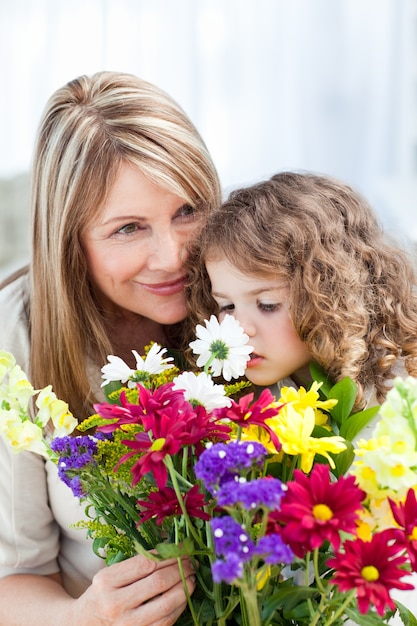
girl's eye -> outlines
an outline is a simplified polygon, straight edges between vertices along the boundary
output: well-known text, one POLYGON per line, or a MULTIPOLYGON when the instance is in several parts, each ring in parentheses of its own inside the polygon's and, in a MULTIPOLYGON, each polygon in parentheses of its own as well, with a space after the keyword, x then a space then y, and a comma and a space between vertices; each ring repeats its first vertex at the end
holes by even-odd
POLYGON ((281 307, 282 305, 279 303, 264 303, 260 302, 259 304, 258 302, 258 308, 263 312, 274 312, 278 311, 281 307))
POLYGON ((234 311, 234 305, 230 303, 231 304, 219 305, 219 313, 226 313, 234 311))

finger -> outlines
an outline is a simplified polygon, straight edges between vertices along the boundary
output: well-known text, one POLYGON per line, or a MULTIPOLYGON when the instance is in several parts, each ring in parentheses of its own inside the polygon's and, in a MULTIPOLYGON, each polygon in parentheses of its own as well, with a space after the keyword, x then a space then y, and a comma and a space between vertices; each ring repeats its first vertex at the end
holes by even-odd
MULTIPOLYGON (((163 594, 178 584, 183 585, 180 569, 176 561, 161 568, 159 568, 145 579, 139 580, 129 586, 126 590, 128 594, 125 601, 128 603, 129 607, 134 606, 138 606, 153 599, 154 598, 163 594)), ((190 561, 187 558, 182 565, 185 579, 194 574, 194 570, 190 561)))
MULTIPOLYGON (((187 598, 184 589, 183 583, 179 582, 163 594, 154 598, 145 604, 133 611, 131 615, 136 620, 132 624, 141 624, 141 626, 172 626, 183 612, 187 605, 187 598)), ((195 588, 195 576, 191 575, 186 578, 188 592, 191 596, 195 588)))
POLYGON ((158 567, 158 563, 141 555, 137 555, 130 558, 102 569, 98 572, 94 578, 94 582, 104 585, 109 589, 110 587, 117 588, 122 588, 141 578, 144 578, 154 572, 158 567))

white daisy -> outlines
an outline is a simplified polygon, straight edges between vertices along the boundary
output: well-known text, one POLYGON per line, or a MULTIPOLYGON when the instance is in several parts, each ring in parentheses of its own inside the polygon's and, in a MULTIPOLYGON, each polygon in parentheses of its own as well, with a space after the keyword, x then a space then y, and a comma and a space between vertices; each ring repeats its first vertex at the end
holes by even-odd
POLYGON ((197 339, 189 344, 195 354, 200 355, 197 360, 197 367, 204 367, 206 371, 210 370, 213 376, 218 376, 222 374, 225 380, 229 381, 233 378, 238 378, 244 374, 249 356, 253 350, 252 346, 246 345, 249 338, 244 332, 238 321, 232 315, 226 315, 220 324, 213 314, 209 321, 205 320, 205 327, 199 324, 196 328, 197 339))
POLYGON ((209 413, 217 408, 221 408, 231 406, 231 399, 225 395, 224 385, 215 384, 210 376, 204 372, 197 374, 190 372, 184 372, 173 379, 174 385, 173 389, 179 390, 183 390, 185 399, 194 405, 198 404, 204 406, 209 413))
POLYGON ((121 358, 113 355, 108 355, 107 358, 109 363, 105 365, 101 368, 102 376, 104 380, 100 387, 103 387, 108 384, 112 381, 119 381, 123 383, 127 382, 131 376, 135 373, 135 370, 131 369, 121 358))
POLYGON ((163 355, 167 352, 167 348, 161 348, 161 346, 156 343, 154 343, 144 359, 134 350, 131 350, 136 359, 136 372, 145 372, 149 374, 158 374, 174 366, 172 357, 163 358, 163 355))
POLYGON ((155 342, 144 359, 140 356, 136 350, 131 350, 136 360, 136 369, 131 368, 119 357, 111 355, 107 357, 109 363, 103 366, 101 370, 104 379, 102 387, 113 381, 120 381, 122 384, 128 382, 128 387, 134 387, 136 382, 140 380, 145 375, 158 374, 174 366, 170 361, 174 361, 172 357, 162 358, 167 351, 155 342))

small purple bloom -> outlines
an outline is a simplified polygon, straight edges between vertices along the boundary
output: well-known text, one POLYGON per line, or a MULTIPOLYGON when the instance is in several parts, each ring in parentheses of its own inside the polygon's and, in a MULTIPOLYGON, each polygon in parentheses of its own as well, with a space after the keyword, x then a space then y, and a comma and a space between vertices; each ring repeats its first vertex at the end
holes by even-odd
POLYGON ((51 444, 51 449, 59 455, 58 465, 58 474, 60 478, 66 485, 70 487, 76 497, 81 497, 85 495, 79 475, 79 470, 83 468, 93 460, 97 450, 97 443, 92 437, 86 436, 78 436, 76 437, 67 436, 54 439, 51 444))
POLYGON ((294 560, 294 555, 290 547, 285 544, 279 534, 271 534, 261 538, 258 543, 255 549, 255 553, 263 558, 266 563, 271 565, 278 564, 289 564, 294 560))
POLYGON ((260 478, 255 480, 246 482, 241 482, 238 480, 232 482, 228 482, 222 485, 216 494, 216 498, 218 505, 223 507, 235 505, 239 503, 244 508, 248 510, 264 507, 274 511, 280 507, 281 499, 285 492, 285 487, 279 479, 271 478, 260 478))
POLYGON ((211 520, 211 527, 213 535, 216 555, 221 555, 226 558, 231 553, 236 554, 240 560, 245 561, 249 560, 253 554, 255 546, 246 530, 230 516, 224 516, 219 518, 215 518, 211 520))
POLYGON ((216 560, 211 566, 213 581, 217 583, 224 581, 229 584, 231 584, 237 579, 243 577, 243 564, 239 557, 233 553, 229 553, 226 560, 216 560))
POLYGON ((251 469, 256 465, 261 467, 268 452, 261 443, 253 441, 238 441, 232 441, 228 444, 222 443, 215 444, 203 452, 195 466, 195 474, 197 478, 201 480, 209 491, 214 494, 219 486, 231 480, 242 471, 251 469))

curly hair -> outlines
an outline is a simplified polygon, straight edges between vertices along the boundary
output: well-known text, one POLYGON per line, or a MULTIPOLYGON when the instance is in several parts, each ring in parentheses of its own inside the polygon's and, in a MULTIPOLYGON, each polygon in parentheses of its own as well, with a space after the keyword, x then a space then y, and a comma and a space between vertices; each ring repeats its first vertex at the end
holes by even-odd
POLYGON ((296 331, 315 361, 323 367, 335 383, 347 375, 358 385, 357 409, 365 405, 365 391, 375 387, 378 402, 383 401, 395 372, 394 366, 401 357, 409 374, 417 376, 417 298, 415 290, 416 280, 412 260, 407 253, 388 240, 372 209, 363 197, 346 184, 332 178, 312 173, 283 172, 272 176, 269 180, 233 191, 221 208, 211 215, 199 239, 191 248, 189 293, 190 323, 194 324, 218 310, 210 292, 210 282, 205 267, 205 261, 223 258, 243 273, 258 278, 286 281, 290 288, 290 315, 296 331))

